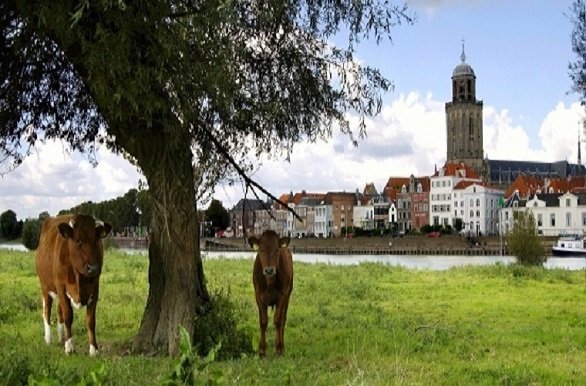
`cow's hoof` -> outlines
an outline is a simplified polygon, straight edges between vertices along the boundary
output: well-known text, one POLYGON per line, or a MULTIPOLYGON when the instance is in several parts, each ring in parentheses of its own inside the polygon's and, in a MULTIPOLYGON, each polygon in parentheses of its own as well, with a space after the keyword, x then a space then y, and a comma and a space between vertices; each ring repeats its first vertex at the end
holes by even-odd
POLYGON ((98 350, 94 345, 90 345, 89 350, 89 356, 94 357, 92 356, 96 356, 98 354, 98 350))
POLYGON ((74 351, 74 347, 73 343, 72 338, 69 338, 65 343, 65 353, 68 354, 73 353, 74 351))

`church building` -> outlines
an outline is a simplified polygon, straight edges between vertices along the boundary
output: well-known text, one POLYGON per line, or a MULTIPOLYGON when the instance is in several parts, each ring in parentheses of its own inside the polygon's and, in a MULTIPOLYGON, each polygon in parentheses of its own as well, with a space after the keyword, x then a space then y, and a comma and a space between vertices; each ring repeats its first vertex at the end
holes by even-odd
POLYGON ((483 141, 483 101, 476 99, 476 77, 472 68, 466 61, 464 46, 462 46, 461 63, 456 66, 452 74, 452 101, 445 104, 447 132, 447 163, 463 163, 469 166, 479 174, 485 182, 491 185, 504 188, 512 183, 518 175, 527 175, 534 176, 540 179, 547 178, 564 178, 582 175, 586 175, 586 169, 579 159, 577 164, 572 164, 567 161, 547 162, 541 162, 518 160, 491 160, 484 156, 483 141))

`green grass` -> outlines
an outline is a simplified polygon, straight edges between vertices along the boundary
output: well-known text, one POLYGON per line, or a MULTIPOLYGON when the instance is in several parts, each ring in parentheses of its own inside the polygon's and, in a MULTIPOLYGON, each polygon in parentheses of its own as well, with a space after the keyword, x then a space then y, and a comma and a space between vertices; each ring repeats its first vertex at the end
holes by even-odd
MULTIPOLYGON (((571 271, 500 265, 451 269, 446 271, 413 270, 374 264, 351 266, 316 265, 295 263, 295 283, 290 305, 285 339, 286 351, 284 357, 276 357, 273 350, 274 332, 271 323, 268 333, 269 350, 265 359, 249 356, 229 361, 213 362, 201 370, 202 382, 241 385, 493 385, 586 385, 586 276, 584 271, 571 271)), ((176 368, 177 358, 132 356, 127 349, 139 325, 146 297, 148 258, 142 255, 126 255, 111 250, 106 254, 97 319, 97 332, 100 354, 99 358, 88 358, 82 312, 76 312, 74 330, 77 353, 66 357, 60 344, 44 345, 38 283, 34 270, 33 253, 0 250, 0 382, 56 379, 65 384, 91 383, 92 377, 107 385, 142 385, 159 384, 176 368)), ((255 348, 258 341, 257 314, 251 280, 252 260, 204 260, 209 290, 227 292, 243 316, 242 327, 251 335, 255 348)))

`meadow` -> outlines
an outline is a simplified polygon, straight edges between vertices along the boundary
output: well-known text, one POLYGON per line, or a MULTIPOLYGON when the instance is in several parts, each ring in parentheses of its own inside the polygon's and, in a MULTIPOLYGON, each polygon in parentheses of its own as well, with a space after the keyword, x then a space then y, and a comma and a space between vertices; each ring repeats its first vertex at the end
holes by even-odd
MULTIPOLYGON (((456 268, 445 271, 414 270, 377 264, 338 266, 296 262, 295 280, 285 335, 285 353, 281 358, 273 355, 274 329, 269 324, 267 357, 262 359, 250 354, 232 360, 199 362, 197 384, 236 385, 586 385, 586 272, 500 265, 456 268)), ((34 253, 0 250, 0 384, 160 385, 177 369, 179 358, 141 356, 129 352, 130 343, 139 325, 146 298, 148 258, 141 254, 129 255, 112 249, 106 253, 97 318, 97 332, 100 354, 97 358, 89 358, 82 312, 76 311, 74 325, 75 355, 65 356, 62 345, 55 342, 48 346, 44 343, 38 280, 34 268, 34 253)), ((250 336, 254 349, 258 341, 258 321, 251 280, 252 260, 203 259, 209 292, 226 294, 235 306, 241 328, 250 336)))

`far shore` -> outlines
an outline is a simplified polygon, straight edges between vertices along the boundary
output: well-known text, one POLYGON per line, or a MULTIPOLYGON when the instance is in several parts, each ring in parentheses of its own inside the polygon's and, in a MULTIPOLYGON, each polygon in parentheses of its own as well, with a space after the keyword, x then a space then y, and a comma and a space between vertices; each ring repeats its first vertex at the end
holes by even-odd
MULTIPOLYGON (((428 237, 421 235, 407 235, 402 237, 376 236, 371 237, 333 238, 292 238, 289 246, 294 253, 354 254, 376 254, 413 255, 501 255, 507 255, 506 240, 497 236, 478 237, 471 242, 467 237, 455 235, 445 235, 435 238, 428 237)), ((202 240, 202 249, 218 251, 226 250, 245 251, 250 249, 244 238, 207 238, 202 240)), ((555 238, 542 238, 547 255, 551 254, 551 247, 555 242, 555 238)))

